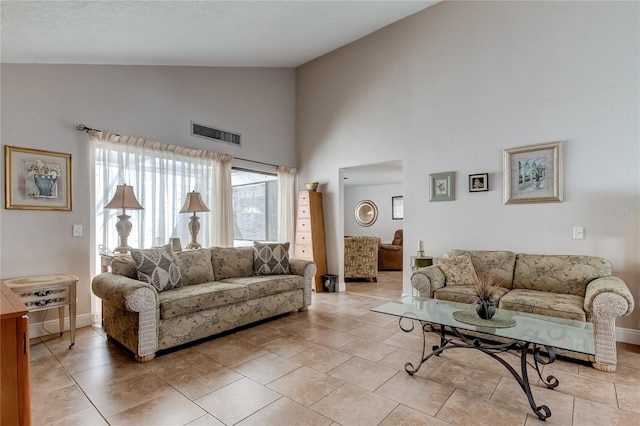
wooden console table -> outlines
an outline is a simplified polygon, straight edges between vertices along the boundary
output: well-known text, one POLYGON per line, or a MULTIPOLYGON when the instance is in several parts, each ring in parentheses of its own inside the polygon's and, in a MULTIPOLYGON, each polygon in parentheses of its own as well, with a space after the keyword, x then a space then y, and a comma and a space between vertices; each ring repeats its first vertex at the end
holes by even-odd
POLYGON ((73 347, 75 343, 76 319, 76 286, 78 279, 76 276, 63 274, 52 275, 32 276, 3 280, 4 284, 15 293, 20 300, 27 308, 29 312, 33 312, 55 308, 59 308, 59 314, 60 336, 64 331, 64 307, 69 306, 70 336, 71 343, 69 348, 73 347))
POLYGON ((1 351, 0 360, 0 375, 2 381, 0 403, 0 425, 31 425, 30 399, 29 330, 29 320, 27 314, 27 309, 5 284, 1 282, 0 311, 0 347, 1 351))

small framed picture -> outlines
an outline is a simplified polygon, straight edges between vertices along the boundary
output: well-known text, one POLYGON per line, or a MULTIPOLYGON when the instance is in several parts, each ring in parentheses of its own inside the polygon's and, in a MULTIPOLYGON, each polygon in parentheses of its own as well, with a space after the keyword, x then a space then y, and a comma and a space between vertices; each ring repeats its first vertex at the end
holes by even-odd
POLYGON ((430 187, 431 195, 430 202, 439 201, 453 201, 455 198, 455 194, 454 190, 455 186, 455 172, 444 172, 440 173, 430 174, 430 181, 431 179, 430 187))
POLYGON ((399 220, 403 219, 403 196, 392 196, 392 219, 395 220, 399 220))
POLYGON ((489 190, 489 180, 488 173, 483 173, 479 174, 475 174, 469 175, 469 192, 481 192, 489 190))

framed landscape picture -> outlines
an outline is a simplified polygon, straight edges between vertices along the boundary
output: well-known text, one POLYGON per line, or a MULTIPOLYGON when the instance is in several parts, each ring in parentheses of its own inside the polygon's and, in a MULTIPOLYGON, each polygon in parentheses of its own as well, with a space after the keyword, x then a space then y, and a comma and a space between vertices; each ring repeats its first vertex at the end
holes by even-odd
POLYGON ((5 146, 5 209, 37 210, 55 210, 68 211, 72 210, 72 185, 71 154, 60 153, 35 149, 5 146))
POLYGON ((553 142, 544 144, 527 146, 504 150, 504 204, 555 202, 561 202, 563 197, 563 177, 562 173, 563 155, 563 142, 553 142))

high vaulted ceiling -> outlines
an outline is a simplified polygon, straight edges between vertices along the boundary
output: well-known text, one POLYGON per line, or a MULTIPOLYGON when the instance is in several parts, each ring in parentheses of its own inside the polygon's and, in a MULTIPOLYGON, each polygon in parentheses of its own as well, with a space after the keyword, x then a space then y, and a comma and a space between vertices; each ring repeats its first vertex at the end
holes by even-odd
POLYGON ((413 0, 409 1, 305 1, 195 1, 185 0, 163 1, 2 1, 0 5, 1 63, 165 65, 267 67, 296 67, 432 5, 438 1, 413 0))

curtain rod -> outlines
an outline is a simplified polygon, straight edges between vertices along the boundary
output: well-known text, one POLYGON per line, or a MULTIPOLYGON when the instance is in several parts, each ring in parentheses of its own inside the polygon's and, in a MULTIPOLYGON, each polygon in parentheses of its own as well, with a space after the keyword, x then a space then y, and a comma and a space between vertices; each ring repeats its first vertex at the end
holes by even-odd
MULTIPOLYGON (((258 161, 244 158, 236 157, 232 157, 239 160, 251 162, 259 164, 261 164, 278 168, 279 166, 274 164, 258 161)), ((84 132, 95 131, 99 132, 102 130, 95 129, 88 127, 83 124, 78 124, 75 128, 79 131, 86 131, 84 132)), ((121 135, 115 134, 119 136, 121 135)))

